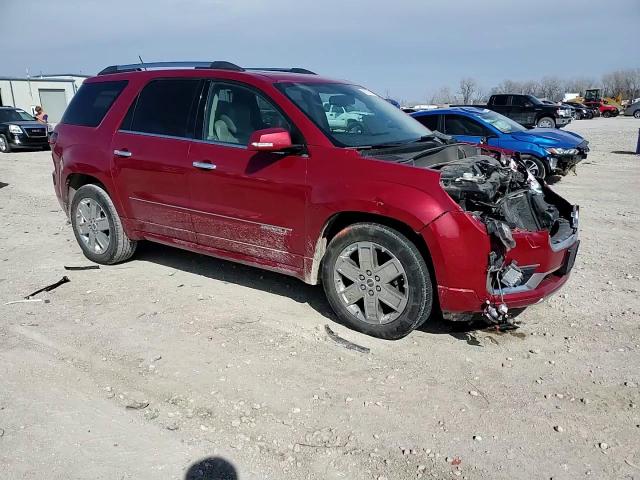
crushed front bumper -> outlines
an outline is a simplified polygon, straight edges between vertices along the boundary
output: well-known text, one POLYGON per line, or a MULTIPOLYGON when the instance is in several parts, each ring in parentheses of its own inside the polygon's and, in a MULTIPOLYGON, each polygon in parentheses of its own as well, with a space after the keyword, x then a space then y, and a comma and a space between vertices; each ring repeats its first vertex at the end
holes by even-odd
POLYGON ((430 250, 437 284, 440 309, 445 313, 470 313, 483 312, 487 304, 495 305, 506 304, 510 309, 525 307, 539 302, 555 292, 566 283, 574 263, 579 243, 577 227, 550 235, 549 231, 512 231, 516 246, 505 253, 503 265, 507 266, 515 263, 523 273, 522 281, 511 287, 505 287, 496 282, 495 273, 490 267, 490 255, 495 249, 495 240, 488 234, 484 224, 462 210, 445 214, 430 224, 421 232, 430 250))

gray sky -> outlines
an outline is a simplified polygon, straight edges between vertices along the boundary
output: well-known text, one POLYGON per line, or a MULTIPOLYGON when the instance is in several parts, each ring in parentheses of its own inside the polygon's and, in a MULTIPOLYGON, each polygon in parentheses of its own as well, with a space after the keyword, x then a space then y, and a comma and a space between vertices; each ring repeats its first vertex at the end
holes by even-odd
POLYGON ((0 75, 24 76, 26 67, 32 74, 80 72, 92 75, 108 64, 136 62, 139 54, 146 61, 177 60, 228 60, 243 66, 302 66, 332 77, 347 78, 399 99, 423 100, 441 86, 449 85, 455 93, 460 77, 472 76, 488 89, 507 77, 514 80, 538 79, 549 74, 566 78, 581 75, 597 79, 604 73, 615 69, 640 67, 640 0, 609 0, 605 2, 569 0, 403 0, 395 2, 377 0, 0 0, 2 57, 0 75))

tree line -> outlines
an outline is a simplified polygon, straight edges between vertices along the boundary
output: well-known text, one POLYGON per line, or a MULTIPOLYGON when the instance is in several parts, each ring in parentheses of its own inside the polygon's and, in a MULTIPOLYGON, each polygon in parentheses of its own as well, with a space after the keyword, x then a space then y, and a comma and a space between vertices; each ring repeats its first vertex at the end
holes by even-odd
POLYGON ((554 76, 546 76, 539 80, 516 81, 512 80, 505 80, 490 89, 483 88, 478 81, 471 77, 461 78, 456 92, 452 92, 450 88, 446 86, 440 88, 427 100, 433 104, 446 104, 459 103, 463 104, 486 103, 490 95, 500 93, 506 93, 529 94, 554 101, 561 101, 565 93, 577 93, 583 96, 587 88, 601 88, 604 96, 615 97, 620 94, 623 99, 635 99, 640 97, 640 68, 613 71, 602 76, 600 80, 590 77, 579 77, 568 79, 564 79, 554 76))

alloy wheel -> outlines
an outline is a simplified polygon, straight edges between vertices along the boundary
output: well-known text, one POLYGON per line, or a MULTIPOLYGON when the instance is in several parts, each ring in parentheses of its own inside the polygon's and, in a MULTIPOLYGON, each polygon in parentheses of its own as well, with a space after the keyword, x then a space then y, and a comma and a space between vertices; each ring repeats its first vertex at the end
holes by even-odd
POLYGON ((7 143, 4 137, 0 136, 0 152, 6 152, 8 148, 7 147, 7 143))
POLYGON ((409 296, 409 286, 405 270, 398 258, 385 248, 375 243, 363 241, 354 243, 346 247, 339 255, 334 268, 334 283, 338 296, 348 311, 359 320, 372 324, 380 325, 392 322, 400 316, 406 308, 409 296))
POLYGON ((109 246, 111 239, 111 231, 108 219, 105 212, 98 202, 91 198, 86 198, 79 201, 76 213, 76 228, 79 236, 87 248, 99 254, 104 253, 109 246))
POLYGON ((553 128, 554 126, 552 121, 548 120, 543 120, 538 123, 538 127, 543 128, 553 128))
POLYGON ((637 110, 635 111, 633 116, 638 119, 640 119, 640 110, 637 110))
POLYGON ((525 166, 534 177, 538 178, 540 175, 540 169, 537 163, 531 159, 526 158, 528 159, 524 159, 524 162, 525 166))

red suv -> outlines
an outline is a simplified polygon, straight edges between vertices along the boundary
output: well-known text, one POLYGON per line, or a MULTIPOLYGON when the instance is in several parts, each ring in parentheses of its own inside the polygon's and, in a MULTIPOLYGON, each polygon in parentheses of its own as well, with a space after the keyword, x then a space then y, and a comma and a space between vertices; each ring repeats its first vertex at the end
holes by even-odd
POLYGON ((339 320, 360 331, 386 339, 402 338, 437 312, 456 320, 479 311, 496 324, 508 320, 508 311, 539 302, 566 282, 578 248, 578 210, 530 175, 521 162, 508 153, 460 143, 428 129, 379 96, 358 85, 323 78, 303 69, 244 69, 227 62, 125 65, 109 67, 85 82, 74 97, 52 137, 55 191, 86 257, 96 262, 109 265, 132 257, 138 240, 150 240, 295 276, 309 284, 321 283, 339 320), (331 126, 327 105, 357 113, 359 128, 331 126))

